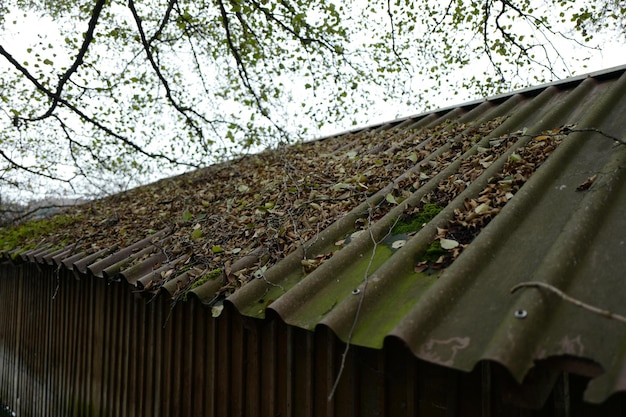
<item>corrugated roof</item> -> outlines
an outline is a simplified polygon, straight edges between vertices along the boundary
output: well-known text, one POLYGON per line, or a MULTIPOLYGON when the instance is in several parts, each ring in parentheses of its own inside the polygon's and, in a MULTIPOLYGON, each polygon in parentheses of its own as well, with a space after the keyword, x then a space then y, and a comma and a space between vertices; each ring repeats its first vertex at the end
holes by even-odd
POLYGON ((257 317, 276 315, 290 325, 308 329, 326 325, 345 342, 380 349, 388 338, 402 339, 420 359, 469 372, 481 360, 495 361, 505 366, 519 382, 537 362, 592 377, 585 398, 600 403, 613 393, 626 390, 626 325, 605 312, 626 315, 626 286, 621 282, 626 276, 626 66, 607 71, 416 116, 238 160, 131 191, 106 201, 109 208, 103 221, 87 205, 79 215, 95 219, 102 244, 88 246, 83 239, 45 240, 42 248, 19 253, 22 260, 64 266, 78 273, 111 279, 123 279, 141 289, 171 294, 181 301, 191 295, 218 308, 222 302, 232 303, 243 315, 257 317), (606 311, 600 315, 560 297, 547 285, 562 290, 567 296, 606 311), (160 193, 156 203, 146 208, 142 194, 160 193), (184 182, 191 185, 195 202, 176 187, 184 182), (182 212, 183 219, 171 225, 162 220, 182 212), (523 286, 513 293, 514 287, 530 281, 544 286, 523 286), (206 186, 218 187, 227 183, 220 196, 206 186), (120 214, 126 206, 134 206, 133 214, 120 214), (192 209, 199 202, 207 213, 192 209))

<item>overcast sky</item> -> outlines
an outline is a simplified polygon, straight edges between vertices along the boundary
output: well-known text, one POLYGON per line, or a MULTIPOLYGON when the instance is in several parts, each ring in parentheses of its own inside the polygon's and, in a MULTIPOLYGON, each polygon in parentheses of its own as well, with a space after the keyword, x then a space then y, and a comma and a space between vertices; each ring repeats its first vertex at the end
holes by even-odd
MULTIPOLYGON (((18 25, 7 25, 8 30, 0 34, 0 43, 20 62, 29 58, 26 49, 29 45, 35 45, 43 38, 49 43, 62 42, 54 23, 47 19, 40 19, 32 17, 21 17, 16 17, 23 21, 18 25)), ((576 49, 570 44, 563 44, 560 51, 563 56, 576 56, 582 53, 589 54, 589 59, 585 61, 586 68, 573 62, 569 70, 573 73, 578 75, 626 64, 626 46, 621 40, 617 41, 606 35, 598 35, 595 39, 600 40, 601 50, 584 50, 576 49)), ((421 109, 399 106, 389 106, 380 99, 380 108, 372 109, 373 117, 363 122, 362 126, 381 123, 401 117, 411 116, 421 112, 421 109)), ((435 107, 443 107, 460 104, 466 101, 478 98, 465 91, 457 92, 443 89, 431 97, 432 103, 435 107)), ((321 137, 345 131, 354 127, 347 125, 327 125, 318 130, 314 130, 309 134, 310 138, 321 137)), ((482 72, 482 67, 487 63, 478 61, 466 69, 467 73, 476 72, 482 72)), ((2 58, 0 62, 0 67, 5 67, 9 64, 2 58)), ((416 78, 413 82, 422 83, 423 79, 416 78)))

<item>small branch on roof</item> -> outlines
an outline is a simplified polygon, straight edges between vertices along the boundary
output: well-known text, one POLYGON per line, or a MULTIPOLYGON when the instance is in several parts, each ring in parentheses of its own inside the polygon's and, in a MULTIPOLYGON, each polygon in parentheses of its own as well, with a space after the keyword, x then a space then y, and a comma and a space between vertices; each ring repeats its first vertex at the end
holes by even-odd
POLYGON ((591 127, 592 128, 579 128, 571 129, 571 132, 592 132, 597 133, 622 145, 626 145, 626 140, 617 137, 604 132, 599 129, 591 127))
POLYGON ((586 303, 569 296, 559 289, 549 284, 542 282, 533 281, 529 282, 523 282, 515 286, 511 289, 511 293, 514 293, 518 290, 524 288, 541 288, 546 289, 558 296, 565 301, 592 313, 621 322, 626 324, 626 317, 620 315, 607 310, 602 309, 586 303))
POLYGON ((612 140, 618 144, 622 145, 626 145, 626 139, 621 139, 615 136, 605 132, 600 129, 593 127, 579 128, 575 125, 565 125, 557 129, 537 134, 526 134, 525 131, 519 136, 529 137, 537 139, 537 138, 552 137, 564 135, 568 135, 572 133, 577 133, 590 132, 599 134, 607 138, 612 140))
POLYGON ((378 246, 382 242, 391 235, 393 229, 399 220, 399 216, 394 222, 388 230, 386 234, 377 240, 373 233, 372 225, 374 221, 372 215, 375 207, 369 204, 368 213, 368 225, 367 230, 373 245, 371 255, 364 274, 363 283, 359 288, 355 288, 353 294, 360 294, 353 321, 346 341, 346 345, 341 357, 340 367, 328 397, 328 401, 332 400, 337 389, 344 370, 346 361, 351 345, 352 338, 356 329, 357 322, 358 322, 363 305, 371 271, 378 246))

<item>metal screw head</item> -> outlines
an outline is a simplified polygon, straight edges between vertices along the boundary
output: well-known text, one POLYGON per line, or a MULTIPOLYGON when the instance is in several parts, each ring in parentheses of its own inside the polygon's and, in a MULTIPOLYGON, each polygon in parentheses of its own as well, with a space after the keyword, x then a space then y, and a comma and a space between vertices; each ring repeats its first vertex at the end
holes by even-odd
POLYGON ((360 293, 360 289, 359 288, 355 288, 352 292, 353 295, 356 295, 360 293))
POLYGON ((528 312, 526 310, 520 309, 518 310, 516 310, 514 314, 515 318, 522 319, 526 318, 528 316, 528 312))

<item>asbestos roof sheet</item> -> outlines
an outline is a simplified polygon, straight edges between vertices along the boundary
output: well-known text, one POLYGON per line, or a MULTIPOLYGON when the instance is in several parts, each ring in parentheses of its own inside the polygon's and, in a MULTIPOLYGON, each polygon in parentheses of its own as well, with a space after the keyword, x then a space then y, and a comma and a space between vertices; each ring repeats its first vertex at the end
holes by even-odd
POLYGON ((519 382, 539 362, 593 378, 585 394, 588 401, 601 403, 613 393, 626 390, 626 323, 621 321, 626 314, 626 152, 626 68, 622 67, 387 123, 228 162, 143 187, 71 210, 65 216, 83 223, 65 219, 61 228, 36 241, 4 248, 5 258, 65 266, 78 274, 123 281, 148 293, 159 292, 180 302, 196 296, 218 314, 223 303, 232 303, 241 314, 253 317, 278 316, 288 324, 306 329, 327 326, 345 342, 380 349, 388 337, 402 340, 419 359, 470 372, 483 359, 503 364, 519 382))

